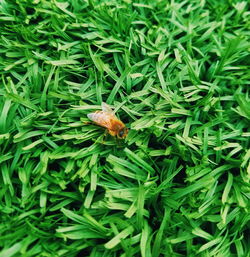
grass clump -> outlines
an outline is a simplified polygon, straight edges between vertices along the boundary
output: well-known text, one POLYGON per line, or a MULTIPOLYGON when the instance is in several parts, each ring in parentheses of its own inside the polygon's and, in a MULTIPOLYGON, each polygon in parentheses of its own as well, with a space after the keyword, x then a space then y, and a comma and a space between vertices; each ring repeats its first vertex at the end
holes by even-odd
POLYGON ((21 256, 139 256, 146 257, 169 256, 246 256, 250 253, 249 222, 250 218, 249 205, 250 160, 249 139, 250 110, 249 91, 249 4, 245 1, 136 1, 123 0, 106 1, 102 0, 77 1, 15 1, 1 0, 0 5, 0 171, 0 257, 21 256), (103 101, 113 106, 120 117, 130 128, 129 134, 125 141, 117 141, 111 137, 104 138, 104 129, 87 123, 87 114, 98 109, 103 101))

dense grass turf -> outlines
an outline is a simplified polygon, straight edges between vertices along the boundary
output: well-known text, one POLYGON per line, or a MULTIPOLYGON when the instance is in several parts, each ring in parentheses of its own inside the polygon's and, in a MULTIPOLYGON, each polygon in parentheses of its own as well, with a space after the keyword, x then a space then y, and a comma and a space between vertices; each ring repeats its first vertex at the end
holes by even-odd
POLYGON ((249 6, 246 1, 220 0, 185 1, 177 0, 112 0, 72 0, 63 2, 58 0, 0 0, 0 225, 0 256, 80 256, 105 257, 211 256, 250 256, 250 210, 249 206, 250 190, 250 156, 249 139, 250 115, 249 86, 249 6), (117 114, 130 128, 128 137, 123 142, 111 137, 104 138, 104 129, 94 125, 86 124, 87 114, 99 108, 102 100, 115 107, 117 114))

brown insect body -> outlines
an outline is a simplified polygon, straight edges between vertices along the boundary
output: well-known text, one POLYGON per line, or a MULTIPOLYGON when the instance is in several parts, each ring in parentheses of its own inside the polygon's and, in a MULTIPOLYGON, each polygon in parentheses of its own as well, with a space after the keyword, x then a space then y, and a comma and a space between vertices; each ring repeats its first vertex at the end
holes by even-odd
POLYGON ((110 135, 115 136, 116 136, 119 138, 124 138, 127 136, 128 132, 128 130, 123 122, 118 119, 111 108, 105 103, 102 103, 102 111, 97 111, 93 113, 87 114, 88 118, 98 125, 103 127, 107 128, 108 131, 110 135))

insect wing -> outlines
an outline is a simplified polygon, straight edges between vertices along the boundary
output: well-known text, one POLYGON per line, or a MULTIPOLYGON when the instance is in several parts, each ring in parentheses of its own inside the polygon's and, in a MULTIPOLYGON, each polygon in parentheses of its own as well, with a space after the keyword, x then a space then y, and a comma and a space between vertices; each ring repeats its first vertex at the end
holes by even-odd
POLYGON ((92 121, 96 122, 96 114, 94 113, 90 113, 86 115, 88 116, 87 117, 92 121))
POLYGON ((99 112, 98 112, 87 114, 87 117, 92 121, 101 126, 108 128, 110 128, 112 124, 111 125, 112 115, 110 118, 110 115, 105 113, 106 112, 101 111, 99 112))
POLYGON ((109 113, 110 114, 114 115, 114 112, 111 107, 107 104, 103 102, 102 103, 102 111, 105 112, 109 113))

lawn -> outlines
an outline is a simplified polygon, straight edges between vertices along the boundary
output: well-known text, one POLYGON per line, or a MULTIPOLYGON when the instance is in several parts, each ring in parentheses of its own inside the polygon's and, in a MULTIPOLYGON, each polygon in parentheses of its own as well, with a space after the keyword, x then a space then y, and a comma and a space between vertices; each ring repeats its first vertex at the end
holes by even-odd
POLYGON ((242 0, 70 0, 0 0, 0 257, 71 257, 76 256, 105 257, 183 257, 188 256, 245 257, 250 255, 250 101, 249 95, 250 73, 250 21, 249 2, 242 0), (87 114, 100 109, 102 102, 108 103, 130 130, 126 139, 118 139, 106 133, 104 128, 90 123, 87 114))

